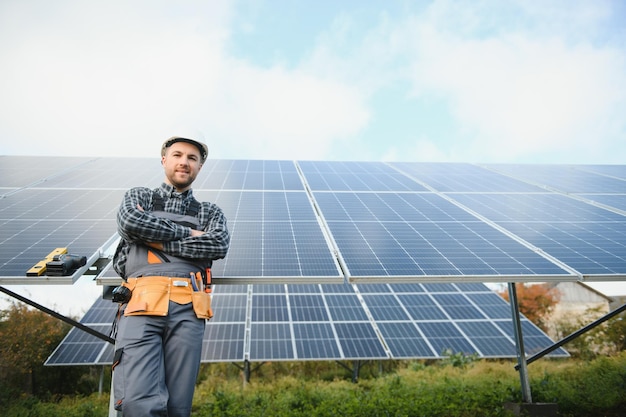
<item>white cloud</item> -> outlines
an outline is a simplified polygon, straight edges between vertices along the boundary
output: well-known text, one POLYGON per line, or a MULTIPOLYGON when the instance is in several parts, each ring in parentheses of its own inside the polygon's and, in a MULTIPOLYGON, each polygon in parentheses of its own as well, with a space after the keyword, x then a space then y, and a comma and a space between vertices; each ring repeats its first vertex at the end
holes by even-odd
MULTIPOLYGON (((442 95, 449 100, 454 117, 460 122, 459 140, 455 147, 461 160, 513 161, 541 154, 554 156, 556 152, 576 162, 584 162, 597 156, 596 151, 621 142, 620 135, 626 127, 618 110, 626 105, 626 63, 623 51, 608 47, 594 47, 587 43, 570 44, 561 37, 537 39, 523 33, 507 34, 496 37, 483 36, 471 38, 458 36, 452 30, 441 30, 442 22, 419 19, 401 29, 414 40, 414 56, 412 76, 415 95, 425 94, 442 95)), ((437 19, 446 19, 445 13, 438 8, 437 19)))
POLYGON ((416 139, 414 143, 407 149, 402 149, 396 146, 389 147, 382 156, 381 160, 390 162, 397 161, 408 161, 431 162, 450 162, 455 159, 448 153, 448 150, 444 149, 434 141, 425 137, 416 139))
POLYGON ((219 95, 209 103, 208 113, 212 124, 224 136, 220 146, 228 146, 230 154, 265 159, 278 159, 287 158, 300 159, 323 158, 332 146, 333 142, 350 137, 365 125, 368 114, 357 91, 334 81, 322 79, 298 70, 289 71, 279 67, 267 69, 254 68, 244 63, 233 63, 229 67, 229 77, 225 78, 219 95))
MULTIPOLYGON (((166 127, 185 118, 189 107, 193 106, 200 95, 210 94, 220 67, 223 27, 217 25, 228 13, 227 7, 213 1, 210 8, 202 7, 203 2, 196 2, 198 15, 189 13, 182 21, 175 14, 169 15, 167 4, 115 3, 98 4, 79 2, 57 3, 57 7, 44 17, 25 19, 11 32, 3 31, 2 37, 13 41, 0 50, 0 61, 7 63, 1 70, 0 94, 4 98, 0 107, 3 121, 0 133, 9 143, 3 144, 0 152, 10 153, 13 147, 29 154, 85 155, 153 155, 146 145, 162 138, 166 127), (205 27, 200 27, 199 15, 203 15, 205 27)), ((11 19, 29 15, 28 6, 21 8, 13 4, 11 19)))
MULTIPOLYGON (((323 158, 336 141, 353 135, 366 124, 368 113, 359 94, 354 88, 301 69, 260 68, 249 62, 230 58, 226 47, 229 10, 228 2, 195 2, 189 11, 173 7, 168 3, 120 3, 109 6, 66 3, 39 21, 5 30, 2 37, 14 39, 13 46, 0 50, 1 61, 11 63, 2 75, 0 114, 4 115, 0 136, 11 139, 0 145, 1 153, 54 154, 60 155, 155 156, 162 139, 174 133, 174 127, 182 126, 203 132, 213 151, 212 157, 251 158, 323 158)), ((11 8, 12 16, 28 15, 27 6, 11 8)))
POLYGON ((279 159, 348 159, 362 155, 404 158, 418 148, 420 154, 449 160, 506 162, 559 154, 568 160, 619 162, 626 123, 619 112, 626 102, 626 59, 623 47, 585 40, 584 33, 597 33, 610 12, 610 2, 575 2, 566 10, 530 2, 457 2, 437 0, 412 14, 394 15, 381 10, 373 27, 359 20, 359 13, 346 12, 329 21, 313 51, 302 51, 303 60, 267 67, 230 54, 229 43, 234 5, 229 1, 171 3, 166 1, 85 3, 79 2, 0 2, 0 59, 4 64, 0 70, 0 154, 103 155, 156 156, 161 141, 181 126, 204 132, 213 157, 279 159), (393 143, 393 138, 374 138, 367 126, 375 120, 377 131, 384 131, 384 120, 377 118, 375 101, 390 87, 408 83, 414 96, 432 96, 449 106, 448 126, 415 132, 415 143, 393 143), (429 141, 428 137, 442 137, 445 141, 429 141), (358 150, 343 152, 358 143, 358 150))

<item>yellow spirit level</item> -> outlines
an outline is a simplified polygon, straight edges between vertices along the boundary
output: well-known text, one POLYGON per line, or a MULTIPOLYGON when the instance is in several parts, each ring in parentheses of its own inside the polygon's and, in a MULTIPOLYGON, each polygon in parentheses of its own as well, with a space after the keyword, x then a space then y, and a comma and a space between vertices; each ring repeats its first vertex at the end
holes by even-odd
POLYGON ((57 248, 51 252, 42 260, 37 263, 27 271, 26 276, 40 276, 46 272, 46 264, 54 259, 56 255, 66 254, 68 252, 67 248, 57 248))

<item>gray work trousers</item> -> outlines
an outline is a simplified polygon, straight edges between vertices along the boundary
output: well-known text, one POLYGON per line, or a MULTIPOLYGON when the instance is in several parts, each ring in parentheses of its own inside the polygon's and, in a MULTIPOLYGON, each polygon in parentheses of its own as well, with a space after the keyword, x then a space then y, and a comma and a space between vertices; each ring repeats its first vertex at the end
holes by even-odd
POLYGON ((120 359, 113 372, 113 381, 116 409, 121 410, 124 417, 189 417, 191 413, 191 405, 200 364, 205 321, 196 317, 191 303, 182 305, 169 301, 169 315, 164 317, 152 316, 120 316, 116 339, 116 356, 120 359))

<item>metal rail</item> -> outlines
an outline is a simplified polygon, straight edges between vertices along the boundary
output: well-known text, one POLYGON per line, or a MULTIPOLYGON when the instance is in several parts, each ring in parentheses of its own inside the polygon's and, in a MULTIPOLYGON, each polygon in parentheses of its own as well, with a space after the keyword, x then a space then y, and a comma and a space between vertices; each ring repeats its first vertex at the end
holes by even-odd
POLYGON ((103 340, 112 344, 116 344, 114 339, 87 326, 81 323, 63 315, 37 303, 24 297, 5 288, 0 285, 0 291, 6 294, 42 311, 75 327, 103 340))
MULTIPOLYGON (((564 345, 565 344, 573 340, 602 323, 610 319, 624 311, 626 311, 626 303, 620 307, 573 333, 567 336, 549 347, 526 359, 526 363, 529 364, 564 345)), ((516 371, 517 370, 521 369, 519 364, 515 366, 516 371)))

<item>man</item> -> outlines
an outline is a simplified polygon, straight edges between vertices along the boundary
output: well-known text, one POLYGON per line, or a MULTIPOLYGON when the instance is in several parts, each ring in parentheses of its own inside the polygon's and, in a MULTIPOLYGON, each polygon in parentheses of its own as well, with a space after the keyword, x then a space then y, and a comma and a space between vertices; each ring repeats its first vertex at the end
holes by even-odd
POLYGON ((190 415, 193 395, 200 364, 205 321, 212 316, 210 305, 210 267, 213 260, 223 258, 227 252, 230 239, 225 218, 221 209, 213 203, 199 203, 193 196, 191 186, 207 158, 208 150, 205 144, 193 139, 173 137, 162 143, 161 160, 166 178, 159 188, 153 190, 142 187, 133 188, 126 192, 117 215, 118 230, 121 240, 114 258, 114 268, 126 282, 114 291, 114 301, 121 302, 117 327, 113 378, 115 407, 124 416, 136 417, 159 416, 176 417, 190 415))

